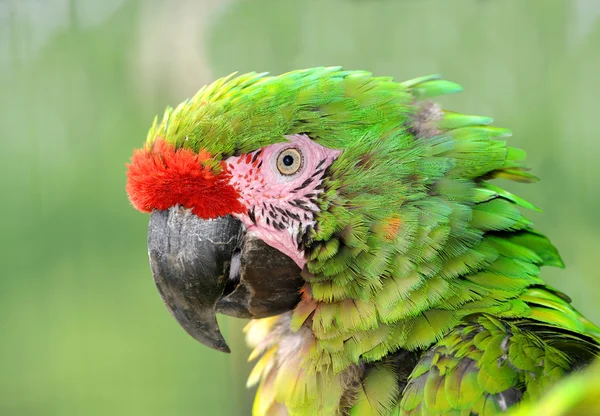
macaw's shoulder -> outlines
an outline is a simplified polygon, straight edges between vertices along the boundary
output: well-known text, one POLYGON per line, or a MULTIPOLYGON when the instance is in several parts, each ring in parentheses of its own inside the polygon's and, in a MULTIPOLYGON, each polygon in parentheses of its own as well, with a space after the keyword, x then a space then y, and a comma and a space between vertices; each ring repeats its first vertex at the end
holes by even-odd
POLYGON ((543 326, 538 322, 529 320, 500 320, 483 313, 456 327, 423 355, 410 375, 396 411, 397 415, 460 415, 464 414, 493 415, 501 412, 518 402, 536 399, 557 381, 568 373, 591 360, 597 347, 583 335, 572 333, 555 327, 543 326))

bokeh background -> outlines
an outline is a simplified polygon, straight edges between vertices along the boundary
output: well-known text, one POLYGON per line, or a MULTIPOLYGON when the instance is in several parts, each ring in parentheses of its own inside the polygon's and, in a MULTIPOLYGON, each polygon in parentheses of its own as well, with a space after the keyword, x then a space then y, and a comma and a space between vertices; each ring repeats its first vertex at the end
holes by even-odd
POLYGON ((234 352, 229 356, 206 349, 184 333, 167 312, 154 287, 147 262, 146 239, 147 217, 131 209, 124 191, 126 164, 134 147, 141 146, 154 115, 192 95, 202 85, 234 71, 267 71, 276 74, 301 67, 339 65, 403 79, 438 72, 466 87, 464 93, 443 99, 444 106, 465 112, 493 116, 497 124, 514 130, 512 144, 527 149, 533 173, 544 178, 539 184, 509 186, 545 210, 543 214, 531 213, 536 225, 553 239, 567 263, 567 270, 543 270, 549 283, 569 293, 579 309, 600 323, 599 253, 600 249, 600 134, 600 0, 170 0, 0 0, 0 320, 0 415, 249 415, 252 394, 244 386, 249 367, 239 320, 223 319, 224 332, 234 352))

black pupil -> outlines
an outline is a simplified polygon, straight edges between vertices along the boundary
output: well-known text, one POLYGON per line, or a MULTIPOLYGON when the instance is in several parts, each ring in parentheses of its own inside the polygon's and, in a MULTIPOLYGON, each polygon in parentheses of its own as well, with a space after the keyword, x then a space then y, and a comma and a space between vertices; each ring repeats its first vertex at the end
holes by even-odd
POLYGON ((292 166, 294 162, 294 157, 290 155, 285 155, 282 160, 282 163, 286 166, 292 166))

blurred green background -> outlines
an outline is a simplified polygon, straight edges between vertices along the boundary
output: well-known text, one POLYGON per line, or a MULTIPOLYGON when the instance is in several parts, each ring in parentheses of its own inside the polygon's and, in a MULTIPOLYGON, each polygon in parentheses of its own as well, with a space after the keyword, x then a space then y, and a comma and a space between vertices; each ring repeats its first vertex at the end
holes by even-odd
POLYGON ((510 186, 546 211, 530 217, 557 243, 568 269, 543 271, 550 283, 570 294, 579 309, 599 324, 600 195, 597 183, 600 173, 600 139, 598 135, 600 84, 600 1, 596 0, 245 0, 155 0, 0 0, 0 183, 3 196, 0 208, 2 268, 0 283, 0 415, 248 415, 252 394, 243 387, 249 368, 242 333, 243 321, 223 319, 224 331, 234 353, 229 356, 208 350, 184 333, 168 313, 155 290, 147 262, 146 239, 147 217, 132 210, 125 195, 125 167, 134 147, 140 147, 155 114, 189 96, 205 83, 234 71, 269 71, 276 74, 297 68, 324 65, 340 65, 404 79, 437 72, 465 86, 465 93, 443 99, 444 106, 465 112, 493 116, 498 124, 514 130, 513 144, 528 150, 532 171, 544 179, 536 185, 510 186))

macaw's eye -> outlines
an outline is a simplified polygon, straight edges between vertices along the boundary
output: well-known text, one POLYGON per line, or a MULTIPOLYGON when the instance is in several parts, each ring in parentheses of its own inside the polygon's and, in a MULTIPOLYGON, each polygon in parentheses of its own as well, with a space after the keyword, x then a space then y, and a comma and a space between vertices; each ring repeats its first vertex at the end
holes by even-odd
POLYGON ((292 175, 298 172, 302 167, 303 163, 303 159, 302 155, 298 149, 294 148, 289 148, 284 150, 278 155, 277 160, 277 168, 282 175, 292 175))

